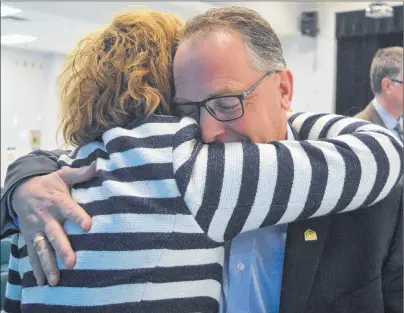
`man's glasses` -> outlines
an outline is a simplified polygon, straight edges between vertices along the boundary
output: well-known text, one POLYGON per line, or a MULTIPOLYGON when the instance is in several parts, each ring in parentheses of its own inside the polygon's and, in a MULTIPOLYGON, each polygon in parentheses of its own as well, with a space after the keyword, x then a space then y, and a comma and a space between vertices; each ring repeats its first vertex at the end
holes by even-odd
POLYGON ((403 81, 402 81, 395 79, 390 78, 391 81, 401 84, 403 84, 403 81))
POLYGON ((200 102, 194 102, 179 104, 173 104, 176 108, 176 115, 181 116, 179 117, 188 116, 193 118, 199 123, 200 111, 203 106, 213 118, 219 121, 224 122, 232 121, 241 118, 244 114, 244 109, 245 107, 244 102, 249 95, 267 78, 273 74, 280 71, 270 71, 249 89, 241 94, 231 95, 212 97, 200 102))

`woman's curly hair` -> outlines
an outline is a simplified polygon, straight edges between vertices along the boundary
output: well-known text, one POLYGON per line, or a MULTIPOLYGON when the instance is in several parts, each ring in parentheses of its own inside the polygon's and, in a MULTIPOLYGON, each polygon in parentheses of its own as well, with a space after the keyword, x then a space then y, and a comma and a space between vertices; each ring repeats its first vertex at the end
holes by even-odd
POLYGON ((75 146, 83 145, 95 140, 99 140, 104 132, 115 127, 129 128, 137 117, 143 117, 153 113, 160 114, 169 114, 169 104, 171 93, 170 75, 174 50, 178 42, 183 23, 179 18, 174 15, 165 13, 132 11, 134 12, 116 15, 110 25, 103 31, 89 35, 80 41, 76 49, 68 59, 64 69, 58 80, 61 97, 61 120, 59 130, 61 130, 66 143, 75 146))

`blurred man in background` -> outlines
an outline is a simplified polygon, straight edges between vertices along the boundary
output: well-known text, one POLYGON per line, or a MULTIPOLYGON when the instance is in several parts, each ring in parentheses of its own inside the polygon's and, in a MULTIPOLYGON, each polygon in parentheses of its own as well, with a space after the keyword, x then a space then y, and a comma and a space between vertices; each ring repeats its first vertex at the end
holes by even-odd
POLYGON ((371 87, 375 97, 367 106, 364 110, 357 114, 356 117, 363 119, 382 126, 393 132, 403 142, 403 52, 403 47, 391 47, 378 50, 373 59, 370 72, 371 87))

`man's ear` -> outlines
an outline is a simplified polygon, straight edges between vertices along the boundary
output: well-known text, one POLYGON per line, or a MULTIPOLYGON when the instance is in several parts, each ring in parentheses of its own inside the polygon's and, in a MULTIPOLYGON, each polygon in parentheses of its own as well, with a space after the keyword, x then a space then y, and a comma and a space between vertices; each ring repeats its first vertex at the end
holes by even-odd
POLYGON ((281 103, 282 109, 287 111, 291 108, 291 104, 293 97, 293 76, 292 72, 288 69, 282 71, 278 74, 280 79, 279 84, 279 90, 281 98, 281 103))
POLYGON ((389 78, 385 77, 384 77, 381 82, 381 85, 382 93, 389 94, 391 92, 391 88, 390 88, 392 84, 391 80, 389 78))

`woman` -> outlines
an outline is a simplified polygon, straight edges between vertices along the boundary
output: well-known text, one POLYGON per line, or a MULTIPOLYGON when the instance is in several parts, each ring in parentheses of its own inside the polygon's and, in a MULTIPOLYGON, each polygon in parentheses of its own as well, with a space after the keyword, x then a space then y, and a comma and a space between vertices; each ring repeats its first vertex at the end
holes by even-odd
POLYGON ((304 128, 312 139, 318 139, 322 133, 345 134, 328 140, 306 142, 276 142, 260 146, 247 142, 207 146, 200 141, 198 126, 194 120, 163 115, 169 113, 169 75, 173 49, 177 41, 182 22, 168 14, 136 12, 116 17, 106 30, 85 39, 71 58, 62 77, 62 129, 66 141, 79 147, 73 152, 58 159, 60 166, 80 167, 95 162, 97 175, 92 181, 75 186, 71 196, 94 218, 90 233, 84 233, 74 224, 67 222, 64 227, 77 254, 76 266, 73 270, 62 269, 60 285, 56 287, 38 287, 32 274, 23 238, 15 234, 13 252, 10 264, 10 282, 7 290, 5 312, 217 312, 220 292, 223 258, 223 242, 242 232, 279 223, 288 223, 305 217, 316 216, 358 208, 351 203, 369 205, 384 198, 401 174, 399 144, 386 130, 358 120, 331 116, 321 118, 314 114, 291 114, 289 120, 298 131, 304 128), (325 192, 323 197, 309 198, 310 188, 282 188, 294 181, 291 168, 299 175, 311 174, 304 164, 280 156, 292 153, 315 161, 318 183, 330 188, 344 184, 337 173, 348 162, 350 168, 369 166, 377 170, 384 148, 393 156, 388 180, 382 184, 360 177, 360 190, 352 201, 339 191, 325 192), (218 166, 217 176, 205 175, 207 166, 218 166), (357 137, 363 142, 377 142, 370 154, 367 144, 358 144, 357 137), (276 188, 293 195, 278 197, 276 188), (336 152, 337 148, 343 149, 344 158, 336 152), (284 178, 275 185, 275 176, 284 178))

